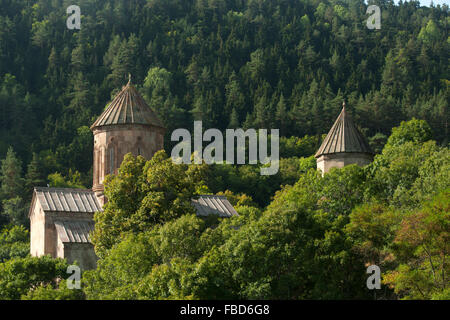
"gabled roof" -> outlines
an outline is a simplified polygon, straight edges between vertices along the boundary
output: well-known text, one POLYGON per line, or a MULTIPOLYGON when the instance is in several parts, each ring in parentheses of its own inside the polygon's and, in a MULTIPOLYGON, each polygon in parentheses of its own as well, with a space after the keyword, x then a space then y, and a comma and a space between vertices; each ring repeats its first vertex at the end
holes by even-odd
POLYGON ((162 123, 159 119, 156 114, 147 104, 135 88, 131 85, 131 81, 129 81, 116 96, 106 109, 94 123, 91 127, 91 130, 96 127, 112 125, 127 124, 138 124, 149 125, 164 128, 162 123))
POLYGON ((190 200, 194 206, 196 210, 197 215, 200 216, 218 215, 221 217, 230 217, 238 214, 225 196, 209 195, 201 195, 194 199, 190 200))
POLYGON ((103 210, 97 199, 94 192, 88 189, 57 188, 35 187, 33 198, 37 198, 41 205, 44 211, 53 212, 89 213, 94 213, 103 210))
POLYGON ((346 111, 344 103, 340 114, 326 137, 315 155, 316 159, 322 155, 338 153, 366 153, 373 154, 373 152, 363 136, 351 119, 350 115, 346 111))
POLYGON ((94 230, 94 225, 95 227, 94 221, 83 220, 81 221, 73 221, 57 220, 54 222, 57 232, 58 236, 63 243, 91 243, 89 233, 94 230))

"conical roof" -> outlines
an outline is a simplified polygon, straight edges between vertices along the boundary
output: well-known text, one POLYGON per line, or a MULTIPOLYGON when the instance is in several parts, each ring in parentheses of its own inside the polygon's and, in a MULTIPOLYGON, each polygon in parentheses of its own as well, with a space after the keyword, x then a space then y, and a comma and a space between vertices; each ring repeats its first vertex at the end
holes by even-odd
POLYGON ((129 81, 116 96, 106 109, 94 123, 91 127, 91 129, 102 126, 126 124, 137 124, 150 125, 163 128, 165 128, 155 113, 147 104, 135 88, 131 85, 131 81, 129 81))
POLYGON ((350 116, 346 111, 344 102, 342 111, 337 119, 315 155, 316 159, 322 155, 338 153, 366 153, 373 154, 373 152, 363 136, 352 121, 350 116))

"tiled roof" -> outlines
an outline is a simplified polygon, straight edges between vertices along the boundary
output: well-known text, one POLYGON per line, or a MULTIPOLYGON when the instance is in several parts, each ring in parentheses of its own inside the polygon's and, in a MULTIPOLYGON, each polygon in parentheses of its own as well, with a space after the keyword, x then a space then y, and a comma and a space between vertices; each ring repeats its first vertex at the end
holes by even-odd
POLYGON ((163 125, 155 113, 147 104, 135 88, 134 88, 129 81, 128 84, 122 88, 121 92, 117 95, 106 109, 94 123, 91 127, 91 129, 101 126, 124 124, 139 124, 150 125, 163 128, 163 125))
POLYGON ((57 232, 58 236, 63 243, 90 243, 89 233, 94 230, 94 221, 70 221, 58 220, 54 222, 57 232))
POLYGON ((60 188, 54 188, 36 187, 34 190, 35 194, 41 205, 44 211, 57 212, 94 213, 103 210, 97 199, 94 192, 92 190, 82 189, 60 188))
POLYGON ((337 119, 315 155, 316 159, 322 155, 338 153, 366 153, 373 154, 373 152, 363 136, 359 131, 351 119, 350 115, 346 112, 345 103, 344 103, 342 111, 337 119))
POLYGON ((221 217, 230 217, 238 214, 225 196, 207 195, 199 195, 196 199, 192 199, 192 203, 196 209, 196 210, 198 216, 219 215, 221 217))

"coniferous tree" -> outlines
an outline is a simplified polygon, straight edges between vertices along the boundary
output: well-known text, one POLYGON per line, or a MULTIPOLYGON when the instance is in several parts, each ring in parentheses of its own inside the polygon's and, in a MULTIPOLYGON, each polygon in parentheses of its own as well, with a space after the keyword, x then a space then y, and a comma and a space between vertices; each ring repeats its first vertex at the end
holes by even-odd
POLYGON ((232 129, 235 129, 239 127, 239 122, 238 115, 235 108, 233 108, 231 113, 230 116, 230 121, 228 127, 232 129))
POLYGON ((283 135, 286 133, 287 118, 287 114, 288 114, 285 100, 283 94, 281 94, 280 98, 277 105, 276 112, 275 116, 278 127, 280 130, 280 134, 283 135))
POLYGON ((24 182, 22 175, 21 160, 18 159, 11 146, 8 150, 6 158, 2 161, 1 165, 0 180, 1 184, 0 193, 0 198, 2 205, 2 218, 0 218, 0 223, 6 217, 7 221, 17 224, 26 224, 27 220, 26 218, 27 206, 24 202, 23 198, 24 190, 24 182))
POLYGON ((38 155, 35 153, 33 153, 31 162, 28 164, 27 168, 27 172, 25 176, 25 187, 26 193, 25 198, 30 198, 34 187, 43 186, 44 186, 45 182, 45 180, 42 175, 42 169, 38 155))
POLYGON ((1 165, 0 180, 1 184, 0 193, 0 199, 5 200, 17 197, 22 196, 24 183, 22 176, 22 164, 21 160, 17 158, 17 156, 12 147, 10 147, 7 153, 6 158, 1 161, 1 165))

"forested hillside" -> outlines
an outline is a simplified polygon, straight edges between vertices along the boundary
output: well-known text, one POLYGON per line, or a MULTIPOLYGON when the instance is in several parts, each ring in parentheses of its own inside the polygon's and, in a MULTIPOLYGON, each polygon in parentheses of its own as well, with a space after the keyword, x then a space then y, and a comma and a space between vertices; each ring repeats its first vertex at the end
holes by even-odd
POLYGON ((450 251, 450 157, 448 145, 449 61, 449 6, 420 7, 419 2, 370 1, 381 8, 381 29, 367 29, 367 3, 355 0, 78 0, 81 11, 81 31, 66 28, 67 8, 73 0, 2 0, 0 4, 0 245, 0 299, 374 299, 450 299, 448 255, 450 251), (89 127, 127 81, 130 73, 135 86, 166 125, 165 148, 150 159, 127 155, 117 175, 106 178, 105 191, 108 201, 103 212, 96 213, 92 241, 99 259, 97 269, 83 273, 81 290, 70 290, 55 278, 66 278, 67 261, 29 255, 29 219, 27 215, 34 186, 90 188, 92 184, 93 137, 89 127), (192 129, 194 120, 203 120, 203 128, 280 128, 280 172, 271 176, 261 176, 258 165, 175 165, 170 158, 170 135, 175 128, 192 129), (343 103, 377 155, 368 167, 352 165, 320 175, 313 155, 341 110, 343 103), (189 201, 198 194, 225 194, 240 215, 229 219, 197 218, 189 201), (374 293, 366 288, 366 266, 373 264, 381 267, 384 287, 374 293))
POLYGON ((205 127, 225 128, 230 127, 280 128, 282 135, 299 137, 326 133, 339 112, 343 99, 368 138, 382 134, 388 136, 391 128, 404 120, 414 117, 427 120, 438 142, 446 142, 448 134, 448 7, 420 7, 418 2, 407 2, 394 5, 392 1, 378 1, 382 14, 381 30, 369 30, 366 26, 366 6, 362 1, 220 0, 81 0, 77 2, 81 9, 81 30, 68 30, 66 26, 66 8, 74 1, 26 0, 4 0, 0 7, 0 158, 4 158, 10 145, 17 152, 25 170, 35 151, 42 161, 42 179, 57 171, 67 176, 70 169, 80 171, 85 185, 90 183, 89 172, 92 162, 92 138, 88 128, 113 96, 127 81, 129 72, 149 103, 160 115, 170 132, 175 128, 192 128, 193 119, 202 119, 205 127))

